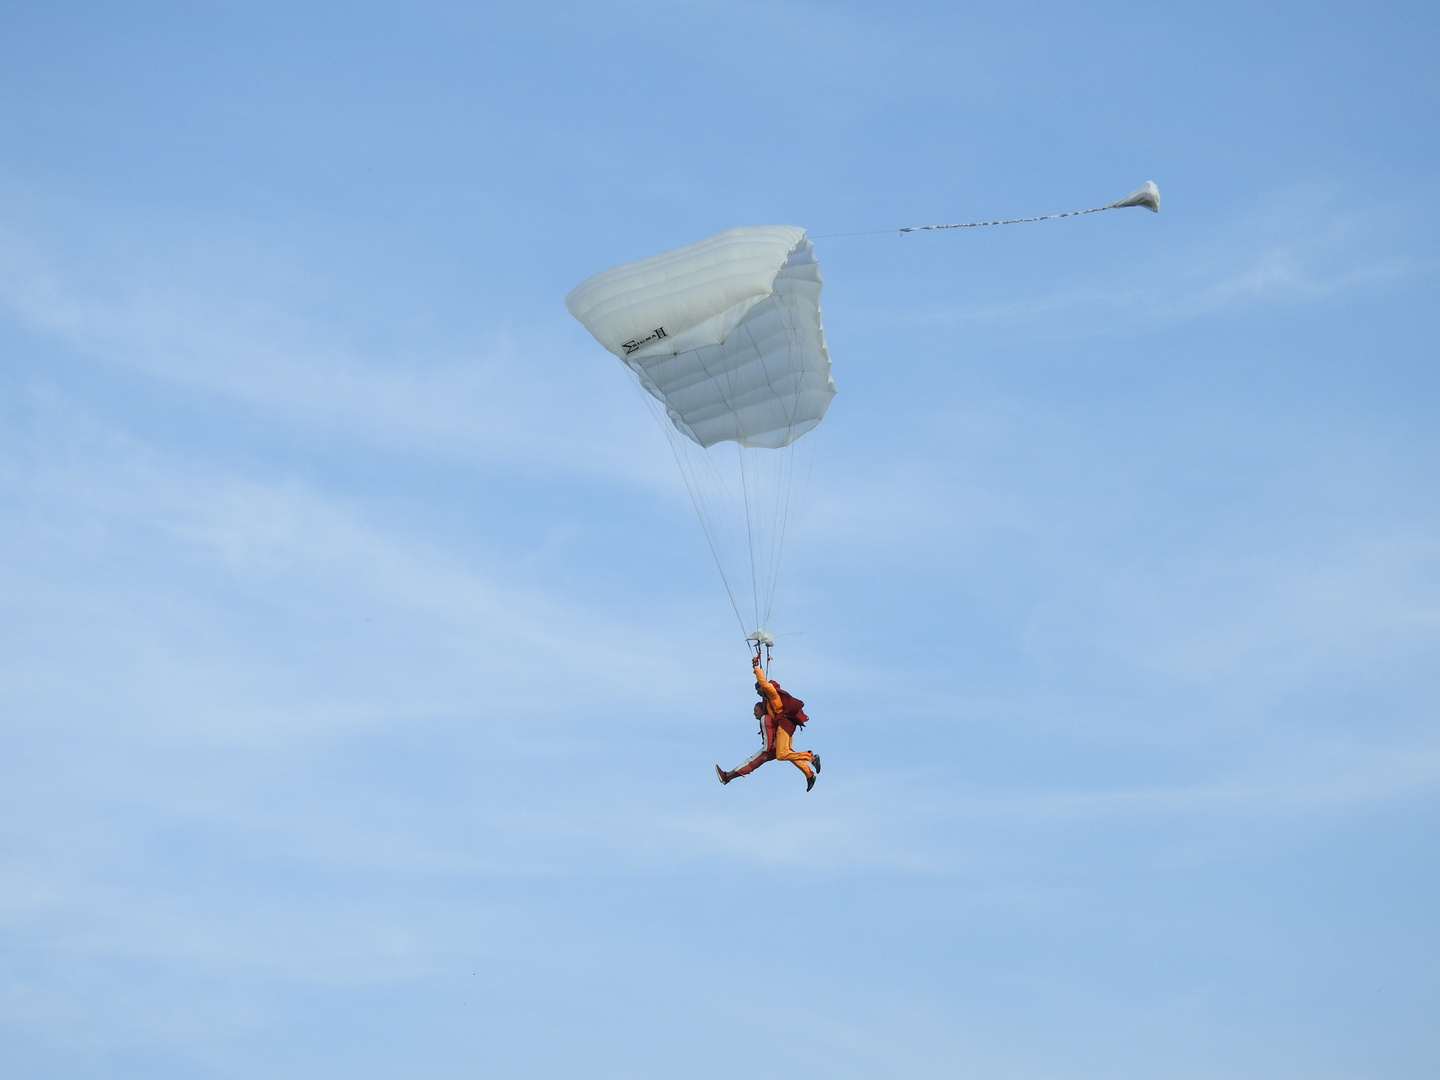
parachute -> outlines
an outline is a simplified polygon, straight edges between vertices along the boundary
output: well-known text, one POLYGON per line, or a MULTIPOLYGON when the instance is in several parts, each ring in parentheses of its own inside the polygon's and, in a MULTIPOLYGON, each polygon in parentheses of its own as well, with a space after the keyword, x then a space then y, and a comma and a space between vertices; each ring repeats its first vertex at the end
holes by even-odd
POLYGON ((786 535, 808 475, 812 441, 800 442, 823 418, 835 393, 818 302, 823 281, 806 230, 791 225, 729 228, 695 243, 605 270, 578 284, 566 298, 567 308, 601 344, 631 369, 655 418, 668 437, 741 628, 755 644, 773 644, 768 630, 780 577, 786 535))
MULTIPOLYGON (((756 648, 775 644, 768 628, 774 613, 787 533, 807 480, 816 429, 835 394, 819 307, 822 279, 807 231, 794 225, 729 228, 691 244, 603 271, 578 284, 565 299, 570 313, 633 373, 647 405, 668 438, 741 628, 756 648)), ((1134 206, 1159 212, 1160 190, 1150 180, 1122 199, 1087 209, 1035 217, 916 226, 883 231, 903 234, 1045 221, 1134 206)))

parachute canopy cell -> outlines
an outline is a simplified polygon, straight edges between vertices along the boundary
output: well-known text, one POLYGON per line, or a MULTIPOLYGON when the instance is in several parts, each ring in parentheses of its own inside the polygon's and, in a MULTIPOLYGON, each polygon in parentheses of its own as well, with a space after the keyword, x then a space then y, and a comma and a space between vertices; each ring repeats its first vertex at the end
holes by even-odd
POLYGON ((750 226, 727 229, 692 244, 608 269, 581 282, 566 298, 567 308, 605 348, 633 369, 644 389, 662 403, 673 426, 702 448, 729 440, 745 447, 774 449, 787 446, 820 423, 835 392, 820 316, 821 279, 812 246, 802 228, 791 226, 750 226))

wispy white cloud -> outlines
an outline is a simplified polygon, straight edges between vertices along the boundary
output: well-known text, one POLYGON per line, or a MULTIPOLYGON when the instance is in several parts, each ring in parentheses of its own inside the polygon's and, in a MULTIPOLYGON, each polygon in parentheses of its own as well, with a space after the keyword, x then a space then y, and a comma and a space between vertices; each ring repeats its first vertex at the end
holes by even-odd
POLYGON ((570 351, 558 329, 569 329, 560 308, 550 327, 526 326, 523 339, 496 320, 485 341, 458 343, 443 333, 383 351, 358 347, 334 327, 301 317, 286 287, 305 289, 300 270, 281 255, 217 235, 202 252, 163 232, 134 249, 115 244, 75 252, 37 229, 0 222, 0 307, 28 332, 105 365, 160 380, 247 409, 321 437, 431 455, 476 465, 482 462, 585 476, 599 474, 653 487, 671 485, 652 433, 634 421, 644 412, 620 369, 603 354, 570 351))
MULTIPOLYGON (((97 653, 108 638, 135 643, 142 638, 134 619, 149 617, 169 635, 184 635, 187 619, 208 617, 185 607, 215 603, 218 619, 225 591, 262 603, 282 625, 291 620, 343 634, 350 647, 366 615, 396 624, 422 626, 430 647, 500 687, 559 668, 589 685, 618 687, 622 652, 608 642, 646 640, 644 629, 613 624, 604 613, 584 610, 561 596, 511 584, 503 564, 476 547, 469 564, 377 519, 378 511, 293 478, 247 475, 179 458, 62 408, 52 408, 42 417, 48 443, 69 446, 64 456, 21 460, 13 442, 3 466, 11 499, 27 508, 28 529, 12 518, 7 543, 12 560, 37 564, 47 551, 72 557, 68 574, 91 576, 83 585, 55 577, 10 583, 10 603, 59 612, 83 590, 85 607, 98 614, 111 605, 105 629, 92 625, 97 653), (107 567, 128 561, 131 573, 106 580, 107 567)), ((176 700, 187 700, 196 687, 188 684, 176 700)), ((294 631, 286 631, 286 647, 297 647, 294 631)))

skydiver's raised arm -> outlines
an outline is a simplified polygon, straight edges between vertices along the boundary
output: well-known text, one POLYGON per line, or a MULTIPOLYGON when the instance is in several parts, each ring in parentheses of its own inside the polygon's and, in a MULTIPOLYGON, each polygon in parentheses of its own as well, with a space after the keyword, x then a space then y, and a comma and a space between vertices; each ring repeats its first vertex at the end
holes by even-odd
POLYGON ((768 710, 772 716, 779 716, 783 711, 783 704, 778 692, 773 687, 759 665, 760 658, 758 652, 752 660, 752 665, 756 680, 757 688, 764 699, 768 710))

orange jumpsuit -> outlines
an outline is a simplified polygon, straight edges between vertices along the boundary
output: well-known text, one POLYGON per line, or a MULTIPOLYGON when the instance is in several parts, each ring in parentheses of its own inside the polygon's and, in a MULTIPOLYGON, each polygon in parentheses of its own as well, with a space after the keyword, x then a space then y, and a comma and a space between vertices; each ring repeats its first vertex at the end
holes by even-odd
POLYGON ((808 780, 814 776, 812 764, 814 756, 811 751, 795 751, 791 745, 796 723, 784 714, 782 701, 779 694, 766 677, 760 667, 753 666, 756 682, 765 703, 765 713, 762 733, 766 742, 763 749, 731 773, 731 777, 747 775, 766 761, 773 759, 789 761, 802 771, 808 780))

